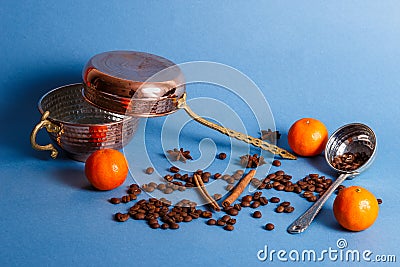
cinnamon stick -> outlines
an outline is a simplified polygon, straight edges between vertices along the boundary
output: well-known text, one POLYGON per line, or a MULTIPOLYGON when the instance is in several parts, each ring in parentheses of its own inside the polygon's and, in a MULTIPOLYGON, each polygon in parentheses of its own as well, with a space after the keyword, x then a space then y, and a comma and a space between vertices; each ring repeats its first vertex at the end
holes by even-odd
POLYGON ((193 178, 201 194, 207 201, 214 210, 219 211, 220 211, 220 208, 217 202, 211 197, 207 191, 203 182, 199 174, 194 174, 193 178))
POLYGON ((224 200, 222 204, 223 207, 227 207, 231 205, 243 192, 254 176, 256 172, 257 171, 253 169, 247 174, 243 177, 235 187, 229 197, 224 200))

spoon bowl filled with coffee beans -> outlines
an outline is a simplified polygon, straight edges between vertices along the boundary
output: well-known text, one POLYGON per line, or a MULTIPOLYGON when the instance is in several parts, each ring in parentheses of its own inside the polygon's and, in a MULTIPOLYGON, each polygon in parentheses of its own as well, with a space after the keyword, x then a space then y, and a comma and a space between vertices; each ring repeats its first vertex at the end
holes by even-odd
POLYGON ((377 148, 377 141, 376 136, 373 130, 365 124, 357 123, 351 123, 341 127, 332 134, 327 143, 325 150, 325 158, 330 167, 332 168, 340 174, 338 178, 333 182, 326 192, 302 215, 289 226, 287 230, 291 234, 303 232, 311 223, 329 197, 344 180, 353 178, 368 168, 372 163, 375 157, 377 148))

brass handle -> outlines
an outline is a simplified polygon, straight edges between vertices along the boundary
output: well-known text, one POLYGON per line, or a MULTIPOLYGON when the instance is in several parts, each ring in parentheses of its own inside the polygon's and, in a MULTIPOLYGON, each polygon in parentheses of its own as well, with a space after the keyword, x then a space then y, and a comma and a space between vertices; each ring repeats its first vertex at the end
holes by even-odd
POLYGON ((47 132, 54 133, 61 133, 61 128, 50 121, 46 119, 50 115, 49 111, 47 111, 42 115, 41 120, 34 128, 31 133, 30 139, 32 147, 37 150, 43 151, 48 150, 52 151, 51 152, 51 156, 54 160, 57 156, 58 152, 55 147, 51 144, 44 145, 40 145, 36 143, 36 137, 39 130, 43 128, 46 128, 47 132))
POLYGON ((233 138, 243 141, 260 148, 264 150, 268 151, 276 155, 280 155, 282 158, 295 160, 297 157, 285 150, 276 146, 266 142, 260 139, 256 138, 250 136, 221 126, 211 122, 201 117, 192 111, 186 102, 186 94, 184 94, 182 98, 179 99, 177 107, 186 111, 189 116, 198 122, 208 127, 226 135, 233 138))

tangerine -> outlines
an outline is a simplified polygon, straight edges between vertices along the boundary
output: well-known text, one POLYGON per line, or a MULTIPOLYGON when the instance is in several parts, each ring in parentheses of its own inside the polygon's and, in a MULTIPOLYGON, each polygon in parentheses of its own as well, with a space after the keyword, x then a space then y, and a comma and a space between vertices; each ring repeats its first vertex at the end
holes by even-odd
POLYGON ((122 153, 117 150, 111 149, 100 149, 92 153, 88 158, 85 163, 85 174, 90 183, 98 190, 111 190, 116 188, 123 184, 126 179, 128 172, 128 166, 127 161, 125 157, 122 153))
POLYGON ((372 225, 375 221, 378 215, 379 209, 378 201, 372 193, 366 189, 358 186, 350 186, 352 187, 345 188, 340 191, 334 201, 333 205, 333 209, 334 215, 339 224, 343 227, 349 230, 354 231, 361 231, 366 229, 372 225))
POLYGON ((292 150, 298 155, 307 157, 311 156, 315 156, 319 154, 324 150, 328 140, 328 133, 327 129, 324 124, 320 121, 316 119, 310 118, 302 118, 294 123, 290 128, 288 134, 288 143, 292 150))

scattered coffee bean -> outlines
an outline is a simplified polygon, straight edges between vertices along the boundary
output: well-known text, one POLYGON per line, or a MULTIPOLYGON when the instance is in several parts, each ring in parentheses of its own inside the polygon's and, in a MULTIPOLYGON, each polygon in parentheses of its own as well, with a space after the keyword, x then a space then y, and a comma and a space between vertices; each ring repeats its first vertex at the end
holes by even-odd
POLYGON ((307 197, 307 200, 311 202, 315 202, 317 199, 318 198, 314 195, 307 197))
POLYGON ((291 203, 287 201, 283 201, 285 202, 280 203, 281 206, 286 207, 290 206, 291 203))
POLYGON ((382 199, 380 198, 378 198, 377 201, 379 205, 383 203, 382 199))
POLYGON ((228 210, 227 213, 232 216, 237 216, 239 212, 237 209, 233 208, 232 208, 228 210))
POLYGON ((259 201, 262 206, 269 204, 268 203, 268 199, 266 197, 262 196, 263 197, 260 197, 259 201))
POLYGON ((294 211, 294 207, 292 206, 288 206, 284 208, 284 212, 287 213, 292 213, 294 211))
POLYGON ((243 207, 248 207, 252 204, 250 202, 246 201, 242 201, 240 205, 243 207))
POLYGON ((165 223, 164 223, 162 224, 161 225, 161 229, 168 229, 169 228, 169 224, 165 223))
POLYGON ((151 167, 147 167, 149 168, 146 168, 145 173, 148 174, 152 174, 154 172, 154 168, 151 167))
POLYGON ((219 200, 222 198, 222 195, 217 193, 213 195, 214 200, 218 201, 219 200))
POLYGON ((179 229, 179 224, 174 222, 173 222, 169 224, 169 228, 171 229, 175 229, 173 230, 178 229, 179 229))
POLYGON ((215 173, 214 175, 214 179, 218 179, 221 178, 222 175, 219 173, 215 173))
POLYGON ((199 215, 203 218, 211 218, 212 217, 212 213, 209 211, 202 211, 201 215, 199 215))
POLYGON ((171 194, 174 190, 172 188, 168 187, 162 192, 166 194, 171 194))
POLYGON ((268 223, 265 225, 265 229, 269 231, 273 230, 275 228, 274 224, 270 223, 268 223))
POLYGON ((129 215, 129 214, 116 213, 114 217, 115 217, 116 220, 120 222, 124 222, 128 220, 130 216, 129 215))
POLYGON ((280 198, 276 197, 272 197, 270 200, 271 203, 279 203, 280 202, 280 198))
POLYGON ((193 218, 189 215, 184 217, 183 216, 183 221, 186 222, 191 222, 193 218))
POLYGON ((164 178, 165 180, 169 182, 173 181, 174 177, 173 179, 173 176, 169 175, 165 175, 164 178))
POLYGON ((281 162, 278 160, 274 160, 272 163, 272 165, 277 167, 281 166, 281 162))
POLYGON ((260 202, 258 201, 253 201, 251 204, 251 208, 254 208, 252 209, 257 208, 260 206, 260 202))
POLYGON ((262 213, 260 211, 256 211, 253 213, 253 217, 256 218, 261 218, 262 217, 262 213))
POLYGON ((224 226, 224 229, 228 231, 233 231, 234 230, 234 226, 230 224, 228 224, 224 226))
POLYGON ((236 224, 236 219, 234 218, 232 218, 228 220, 227 223, 228 224, 232 225, 236 224))
POLYGON ((231 191, 234 187, 232 184, 228 184, 226 187, 227 192, 228 191, 231 191))
POLYGON ((224 215, 221 219, 222 221, 226 222, 232 218, 228 215, 224 215))
POLYGON ((238 209, 236 210, 240 211, 242 207, 241 206, 240 204, 234 204, 233 208, 238 209))
POLYGON ((242 196, 242 201, 249 202, 250 202, 254 199, 253 198, 251 195, 247 195, 243 197, 242 196))
POLYGON ((156 229, 160 228, 160 226, 158 222, 157 223, 149 224, 149 225, 152 229, 156 229))
POLYGON ((210 219, 207 221, 207 225, 216 225, 217 221, 214 219, 210 219))
POLYGON ((131 199, 129 195, 126 195, 122 197, 121 200, 123 203, 127 203, 131 201, 131 199))
POLYGON ((112 197, 114 198, 112 198, 108 201, 113 204, 118 204, 122 201, 118 198, 112 197))
POLYGON ((177 173, 181 170, 177 167, 175 166, 171 166, 173 167, 170 167, 169 171, 173 173, 177 173))
POLYGON ((226 224, 226 222, 220 219, 218 220, 217 221, 217 225, 220 226, 225 226, 226 224))
POLYGON ((224 153, 219 153, 218 158, 222 160, 226 159, 227 155, 224 153))
POLYGON ((278 213, 280 213, 284 212, 284 209, 286 209, 282 206, 278 206, 275 211, 278 213))

